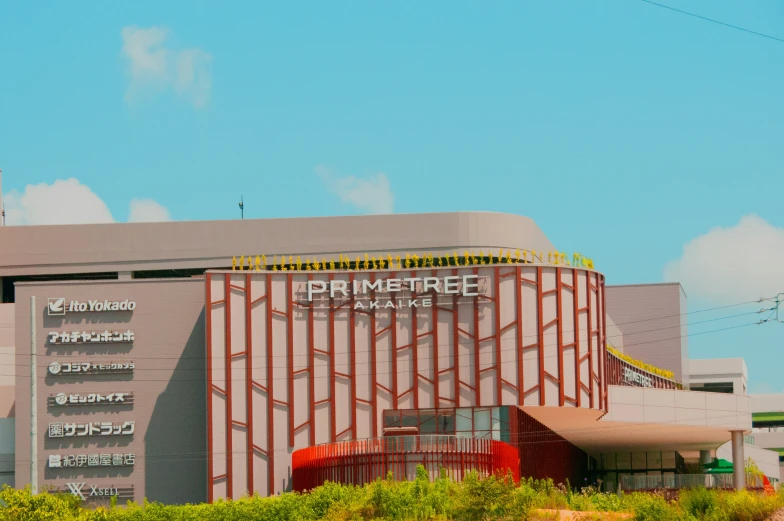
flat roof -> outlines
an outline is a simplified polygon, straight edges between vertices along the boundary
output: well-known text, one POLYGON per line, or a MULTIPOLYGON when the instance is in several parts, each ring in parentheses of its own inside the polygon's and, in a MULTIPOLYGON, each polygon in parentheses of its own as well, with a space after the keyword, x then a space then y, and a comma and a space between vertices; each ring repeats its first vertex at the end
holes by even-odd
POLYGON ((552 252, 556 249, 532 219, 518 215, 488 212, 454 212, 445 213, 401 214, 360 216, 165 222, 161 223, 130 223, 0 227, 0 276, 21 276, 184 269, 230 268, 233 255, 291 255, 336 257, 340 254, 436 253, 507 249, 523 249, 552 252))

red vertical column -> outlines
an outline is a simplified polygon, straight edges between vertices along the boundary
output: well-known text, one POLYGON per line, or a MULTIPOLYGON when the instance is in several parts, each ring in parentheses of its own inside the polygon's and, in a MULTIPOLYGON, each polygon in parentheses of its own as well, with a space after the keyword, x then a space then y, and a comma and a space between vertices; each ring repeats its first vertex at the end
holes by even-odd
MULTIPOLYGON (((417 308, 411 307, 411 339, 413 368, 413 394, 414 408, 419 409, 419 365, 418 342, 418 323, 417 308)), ((411 287, 412 301, 414 301, 417 297, 415 287, 411 287)))
POLYGON ((266 335, 267 403, 267 437, 268 441, 267 445, 268 473, 268 491, 269 495, 274 495, 275 491, 275 454, 274 431, 274 407, 273 350, 273 306, 272 275, 268 273, 266 277, 266 335))
POLYGON ((608 355, 607 354, 606 314, 605 278, 601 275, 597 275, 601 282, 600 288, 601 290, 601 310, 602 322, 601 326, 602 346, 602 358, 604 370, 602 376, 602 381, 604 393, 604 408, 606 412, 608 409, 608 381, 606 373, 607 372, 606 367, 608 355))
POLYGON ((562 272, 560 268, 555 268, 556 282, 556 293, 557 347, 559 375, 559 406, 564 406, 565 400, 564 361, 563 338, 563 317, 562 272))
POLYGON ((544 334, 543 311, 543 271, 540 265, 537 269, 537 307, 538 343, 539 365, 539 396, 540 406, 545 406, 545 379, 544 334))
POLYGON ((206 307, 206 362, 207 384, 207 446, 208 490, 208 502, 213 502, 214 498, 214 481, 213 483, 214 470, 213 455, 214 457, 213 418, 213 397, 212 360, 212 293, 211 289, 212 273, 206 273, 205 281, 206 283, 206 293, 205 297, 206 307))
POLYGON ((231 323, 231 276, 228 272, 225 276, 224 298, 225 300, 225 353, 226 403, 226 443, 227 451, 226 455, 227 475, 227 499, 233 499, 233 433, 232 410, 232 366, 231 323))
MULTIPOLYGON (((398 391, 397 378, 398 374, 397 357, 397 314, 395 308, 390 308, 390 313, 391 317, 390 328, 391 357, 392 371, 390 378, 390 387, 391 393, 392 409, 398 409, 398 391)), ((395 272, 389 273, 390 278, 395 278, 395 272)))
MULTIPOLYGON (((453 312, 452 336, 453 352, 453 365, 454 369, 453 373, 454 383, 454 407, 460 407, 460 368, 459 363, 460 359, 459 354, 459 320, 458 297, 455 293, 452 300, 453 312)), ((452 272, 453 276, 458 276, 458 270, 454 269, 452 272)))
POLYGON ((247 274, 245 282, 245 317, 246 357, 246 372, 245 376, 246 398, 246 415, 247 425, 246 429, 247 435, 246 451, 247 459, 247 475, 248 492, 251 496, 254 491, 254 477, 253 466, 254 454, 253 431, 253 387, 252 382, 253 378, 252 373, 253 365, 252 346, 251 285, 252 279, 250 274, 247 274))
POLYGON ((292 274, 288 274, 286 278, 287 284, 286 296, 287 296, 286 316, 287 324, 287 370, 288 374, 287 378, 288 390, 287 404, 288 414, 288 447, 294 447, 294 430, 295 426, 294 411, 294 360, 293 323, 294 319, 293 308, 294 297, 293 292, 293 278, 292 274))
MULTIPOLYGON (((357 438, 357 408, 358 404, 357 395, 357 381, 356 344, 356 312, 352 304, 349 314, 349 321, 348 328, 349 342, 350 370, 349 374, 351 390, 351 397, 350 426, 352 440, 357 438)), ((351 272, 349 285, 353 288, 354 274, 351 272)), ((335 351, 333 347, 333 359, 335 351)), ((374 313, 371 309, 370 313, 374 313)))
MULTIPOLYGON (((330 292, 329 302, 328 329, 329 356, 330 362, 329 377, 330 393, 329 397, 330 419, 330 441, 335 442, 337 437, 336 418, 336 382, 335 367, 336 359, 335 355, 334 328, 335 317, 334 300, 330 292)), ((328 278, 331 282, 334 274, 329 274, 328 278)))
POLYGON ((579 292, 578 273, 577 269, 572 269, 573 277, 573 320, 575 363, 575 392, 576 406, 581 407, 581 403, 580 352, 580 339, 579 316, 579 292))
POLYGON ((524 395, 523 358, 524 343, 523 330, 522 295, 522 268, 517 265, 515 277, 515 301, 517 317, 516 339, 517 343, 516 347, 518 398, 519 405, 524 405, 524 395))
POLYGON ((594 408, 594 379, 593 356, 593 334, 592 309, 591 278, 590 272, 586 272, 586 299, 587 315, 588 347, 589 382, 589 392, 590 408, 594 408))
MULTIPOLYGON (((473 308, 473 323, 474 345, 474 378, 475 388, 476 406, 481 406, 481 389, 480 380, 481 376, 480 365, 480 334, 479 307, 478 298, 474 299, 473 308)), ((473 269, 473 274, 478 276, 479 271, 477 267, 473 269)))
MULTIPOLYGON (((375 310, 370 309, 370 345, 371 385, 370 390, 371 394, 369 398, 371 403, 371 437, 376 437, 378 428, 377 399, 377 392, 378 388, 377 377, 377 360, 376 351, 377 347, 376 314, 375 310)), ((375 273, 371 273, 370 277, 371 287, 376 279, 375 273)), ((376 295, 375 288, 371 292, 371 301, 375 301, 376 295)), ((356 439, 356 432, 354 436, 356 439)))
MULTIPOLYGON (((434 384, 434 408, 440 408, 440 377, 439 370, 440 366, 439 361, 439 347, 438 324, 438 311, 439 305, 437 293, 433 296, 434 302, 432 308, 432 326, 433 330, 432 339, 433 366, 434 384)), ((434 277, 438 276, 438 270, 433 270, 434 277)))
MULTIPOLYGON (((315 431, 316 427, 315 422, 315 359, 314 332, 314 302, 310 302, 308 310, 307 332, 308 338, 309 379, 309 443, 313 447, 316 443, 315 431)), ((313 280, 313 275, 308 273, 308 280, 313 280)))
POLYGON ((500 288, 500 268, 495 266, 494 271, 495 282, 494 293, 495 300, 494 305, 495 352, 496 394, 497 398, 496 405, 501 405, 502 401, 502 385, 501 342, 501 316, 500 305, 501 301, 500 288))

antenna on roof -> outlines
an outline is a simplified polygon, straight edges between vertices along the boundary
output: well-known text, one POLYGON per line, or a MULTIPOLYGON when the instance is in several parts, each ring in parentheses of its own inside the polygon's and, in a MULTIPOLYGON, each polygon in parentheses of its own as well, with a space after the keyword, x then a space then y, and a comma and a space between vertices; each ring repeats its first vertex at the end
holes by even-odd
POLYGON ((241 211, 241 219, 244 219, 244 205, 243 198, 241 195, 241 200, 239 204, 239 207, 241 211))

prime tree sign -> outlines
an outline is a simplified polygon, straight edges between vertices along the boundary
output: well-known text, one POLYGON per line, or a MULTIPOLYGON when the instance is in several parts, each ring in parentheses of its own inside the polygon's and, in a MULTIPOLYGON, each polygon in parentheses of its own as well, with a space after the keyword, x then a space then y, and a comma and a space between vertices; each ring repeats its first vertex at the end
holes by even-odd
POLYGON ((389 278, 374 280, 356 280, 352 281, 340 280, 307 280, 307 301, 312 302, 322 299, 354 299, 353 309, 394 309, 432 307, 434 298, 441 296, 476 297, 480 295, 479 276, 474 274, 439 277, 421 277, 389 278))

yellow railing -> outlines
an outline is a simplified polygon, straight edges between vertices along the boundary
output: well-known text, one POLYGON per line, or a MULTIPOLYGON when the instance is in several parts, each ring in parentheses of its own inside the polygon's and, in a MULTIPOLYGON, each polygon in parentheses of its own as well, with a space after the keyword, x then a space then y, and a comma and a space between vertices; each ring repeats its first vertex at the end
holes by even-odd
POLYGON ((617 350, 608 344, 607 349, 610 353, 622 360, 630 364, 648 372, 666 379, 673 380, 674 378, 674 373, 643 362, 621 353, 617 350))
POLYGON ((574 253, 570 260, 566 254, 561 252, 541 252, 525 250, 516 250, 513 255, 512 250, 500 250, 497 255, 490 252, 479 251, 479 253, 465 251, 461 257, 456 251, 451 255, 435 257, 430 253, 420 255, 407 253, 403 256, 387 254, 386 257, 365 254, 352 260, 348 255, 341 254, 337 260, 324 258, 320 260, 316 257, 303 259, 299 256, 274 256, 270 263, 266 255, 232 257, 232 270, 269 271, 279 271, 368 270, 427 268, 505 264, 535 263, 562 266, 569 266, 594 269, 593 260, 578 253, 574 253))

